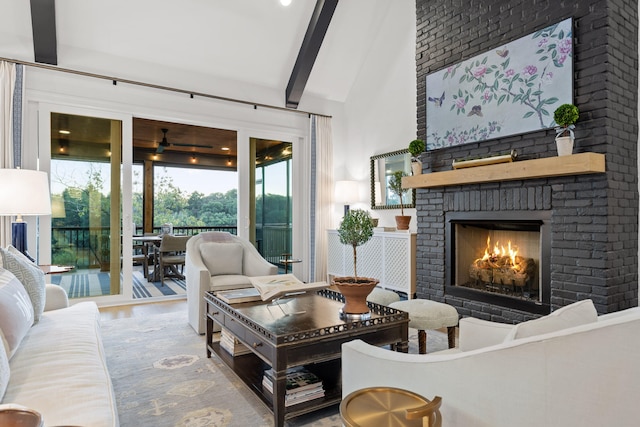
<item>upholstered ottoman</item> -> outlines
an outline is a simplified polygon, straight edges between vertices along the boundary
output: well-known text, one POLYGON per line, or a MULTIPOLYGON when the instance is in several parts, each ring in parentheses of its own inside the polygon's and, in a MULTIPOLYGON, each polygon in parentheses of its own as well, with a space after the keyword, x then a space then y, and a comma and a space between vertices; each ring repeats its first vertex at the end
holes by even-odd
POLYGON ((376 287, 367 297, 366 301, 371 302, 384 306, 388 306, 392 303, 400 300, 400 296, 396 292, 388 290, 378 287, 376 287))
POLYGON ((419 351, 420 354, 426 354, 426 329, 438 329, 446 327, 448 332, 448 342, 449 348, 455 348, 455 328, 458 324, 459 317, 457 311, 454 307, 447 304, 425 299, 410 299, 391 303, 389 306, 409 313, 409 327, 418 329, 419 351))

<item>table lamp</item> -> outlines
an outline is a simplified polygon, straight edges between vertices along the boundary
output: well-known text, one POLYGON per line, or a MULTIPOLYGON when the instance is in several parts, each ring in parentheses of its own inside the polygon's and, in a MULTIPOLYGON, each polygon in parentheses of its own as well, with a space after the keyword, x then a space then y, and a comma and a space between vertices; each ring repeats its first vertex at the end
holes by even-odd
POLYGON ((349 212, 349 205, 350 203, 358 201, 358 181, 336 181, 335 186, 335 201, 344 203, 344 216, 349 212))
POLYGON ((52 214, 48 177, 47 172, 23 169, 0 169, 0 216, 17 216, 12 225, 12 245, 30 259, 35 261, 27 252, 27 225, 22 216, 47 215, 52 214))

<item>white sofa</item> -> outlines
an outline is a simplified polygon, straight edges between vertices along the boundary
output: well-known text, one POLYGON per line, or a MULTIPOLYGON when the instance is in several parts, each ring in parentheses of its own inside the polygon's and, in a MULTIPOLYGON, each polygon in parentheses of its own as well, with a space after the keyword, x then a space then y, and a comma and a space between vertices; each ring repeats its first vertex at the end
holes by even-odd
POLYGON ((369 345, 360 340, 344 343, 342 350, 342 384, 343 396, 360 389, 375 386, 389 386, 407 389, 429 398, 442 396, 443 425, 449 427, 548 427, 599 426, 630 427, 640 425, 640 308, 636 307, 589 320, 570 318, 565 324, 545 325, 545 321, 557 321, 556 311, 537 323, 527 322, 514 326, 467 318, 460 320, 459 348, 425 355, 399 353, 369 345), (518 337, 524 330, 529 337, 518 337))
POLYGON ((69 307, 66 292, 57 285, 46 284, 46 304, 38 322, 32 325, 9 360, 9 381, 0 407, 18 405, 33 409, 42 415, 45 426, 66 426, 115 427, 119 425, 115 398, 102 344, 99 324, 100 316, 97 306, 92 302, 82 302, 69 307))
POLYGON ((247 240, 226 232, 204 232, 192 237, 187 243, 185 270, 187 294, 188 316, 189 323, 197 333, 204 334, 206 329, 206 304, 204 300, 204 292, 246 288, 253 286, 248 277, 274 275, 278 273, 278 268, 264 259, 253 245, 247 240))

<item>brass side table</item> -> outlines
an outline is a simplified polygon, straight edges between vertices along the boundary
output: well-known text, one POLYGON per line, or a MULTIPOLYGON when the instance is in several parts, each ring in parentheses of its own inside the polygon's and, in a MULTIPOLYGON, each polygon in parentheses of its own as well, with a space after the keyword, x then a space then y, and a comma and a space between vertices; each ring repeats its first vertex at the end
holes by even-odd
POLYGON ((37 412, 33 410, 25 408, 9 408, 0 410, 0 426, 13 427, 42 427, 43 423, 41 415, 37 412))
POLYGON ((340 408, 340 414, 345 427, 372 427, 376 426, 397 427, 441 427, 441 416, 439 410, 441 403, 441 397, 436 397, 431 401, 413 392, 393 387, 371 387, 352 392, 341 401, 340 408))

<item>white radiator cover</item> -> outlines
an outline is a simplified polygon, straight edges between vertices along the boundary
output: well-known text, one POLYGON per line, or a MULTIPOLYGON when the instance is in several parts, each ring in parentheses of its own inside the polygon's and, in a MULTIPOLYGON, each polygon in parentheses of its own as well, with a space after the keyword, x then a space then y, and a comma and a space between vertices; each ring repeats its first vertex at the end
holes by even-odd
MULTIPOLYGON (((357 247, 357 276, 371 277, 380 280, 380 287, 404 293, 410 298, 414 298, 416 290, 416 233, 403 232, 399 231, 393 232, 375 231, 373 237, 365 244, 357 247)), ((353 276, 353 250, 351 246, 342 244, 337 230, 328 230, 328 280, 336 276, 353 276)))

